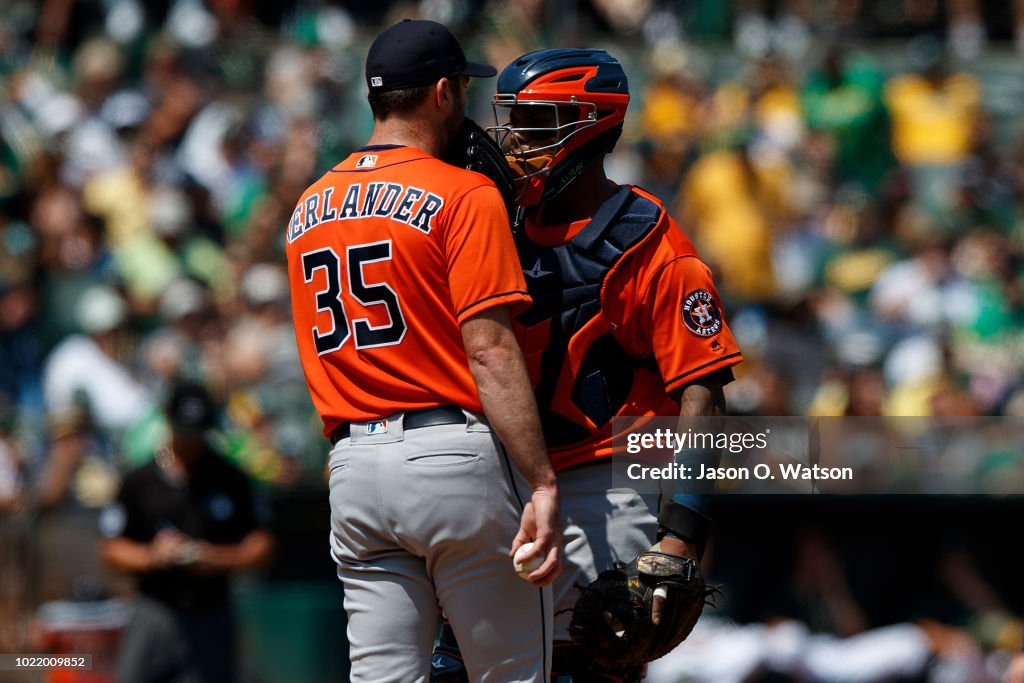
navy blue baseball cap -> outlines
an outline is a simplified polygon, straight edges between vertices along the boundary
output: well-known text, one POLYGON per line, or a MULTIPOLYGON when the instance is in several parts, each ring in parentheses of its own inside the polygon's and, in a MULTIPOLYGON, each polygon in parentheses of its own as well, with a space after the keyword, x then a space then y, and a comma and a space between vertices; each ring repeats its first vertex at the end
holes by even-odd
POLYGON ((369 48, 366 63, 366 81, 370 92, 384 92, 419 87, 431 84, 442 78, 459 74, 474 77, 493 77, 498 72, 494 67, 468 61, 458 41, 448 28, 439 23, 426 20, 411 20, 407 19, 388 28, 377 37, 369 48))

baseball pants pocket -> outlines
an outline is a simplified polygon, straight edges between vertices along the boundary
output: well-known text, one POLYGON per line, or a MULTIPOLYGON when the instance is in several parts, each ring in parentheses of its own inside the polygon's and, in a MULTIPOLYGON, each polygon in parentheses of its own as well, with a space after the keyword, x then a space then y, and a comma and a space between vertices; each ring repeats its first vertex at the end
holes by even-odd
POLYGON ((336 452, 336 455, 332 455, 329 461, 328 466, 329 478, 331 478, 337 473, 339 474, 345 471, 349 468, 350 464, 345 454, 336 452))
POLYGON ((425 452, 409 457, 406 462, 414 466, 437 467, 447 467, 473 464, 480 461, 481 457, 480 452, 466 451, 441 450, 433 452, 425 452))

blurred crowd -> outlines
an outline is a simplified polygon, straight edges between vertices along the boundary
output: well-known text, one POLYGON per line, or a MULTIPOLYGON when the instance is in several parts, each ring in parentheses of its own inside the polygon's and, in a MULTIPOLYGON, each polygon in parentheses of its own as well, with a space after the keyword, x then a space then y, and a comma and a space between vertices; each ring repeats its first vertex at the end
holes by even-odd
POLYGON ((794 65, 772 55, 747 65, 743 74, 704 92, 705 84, 671 74, 657 76, 640 116, 668 128, 659 139, 656 125, 644 126, 649 151, 642 163, 663 177, 663 194, 714 268, 747 360, 729 401, 733 410, 758 414, 863 415, 1019 415, 1022 393, 1019 323, 1021 310, 1020 216, 1024 155, 1015 135, 998 135, 992 116, 983 107, 982 83, 971 72, 953 67, 937 39, 923 35, 907 45, 908 72, 888 74, 870 54, 834 44, 798 79, 794 65), (665 111, 684 108, 691 120, 667 117, 665 111))
MULTIPOLYGON (((1014 120, 996 120, 955 32, 915 34, 881 57, 866 48, 847 3, 838 3, 826 25, 795 13, 757 14, 758 4, 738 4, 734 44, 727 50, 702 49, 686 38, 687 17, 678 6, 600 1, 567 11, 563 4, 538 2, 386 5, 373 20, 333 4, 301 4, 266 18, 244 2, 72 3, 8 3, 0 30, 3 164, 0 174, 0 453, 0 500, 8 500, 27 475, 42 506, 58 503, 70 487, 86 502, 108 496, 117 467, 147 459, 165 434, 157 406, 170 379, 203 381, 226 407, 221 447, 261 481, 285 487, 318 475, 323 448, 294 354, 280 233, 299 190, 361 141, 371 123, 360 80, 363 42, 376 26, 407 14, 427 14, 457 25, 483 57, 498 65, 548 41, 546 21, 559 18, 567 44, 614 42, 630 73, 634 98, 626 134, 611 160, 616 180, 644 185, 665 200, 713 268, 747 360, 728 394, 733 412, 764 415, 999 415, 1024 413, 1021 385, 1021 217, 1024 153, 1014 120)), ((473 89, 473 114, 489 118, 486 83, 473 89)))
MULTIPOLYGON (((476 57, 501 67, 526 50, 547 46, 595 44, 610 49, 627 67, 633 96, 626 131, 609 164, 614 180, 642 185, 663 199, 714 270, 730 322, 746 357, 727 393, 731 412, 753 415, 1024 415, 1024 146, 1016 110, 996 109, 978 65, 1010 62, 1024 35, 1024 3, 930 2, 768 2, 704 3, 603 0, 585 2, 426 0, 417 3, 287 2, 270 7, 242 0, 44 0, 11 0, 0 5, 0 510, 96 507, 110 501, 124 468, 150 459, 168 434, 160 406, 174 379, 202 382, 225 408, 216 437, 221 451, 271 490, 322 485, 325 444, 302 379, 290 322, 282 236, 295 200, 308 183, 363 141, 372 125, 361 74, 366 42, 381 27, 406 15, 433 18, 452 25, 476 57), (992 42, 985 27, 994 21, 1010 33, 992 42)), ((490 116, 488 83, 471 85, 471 115, 485 123, 490 116)))

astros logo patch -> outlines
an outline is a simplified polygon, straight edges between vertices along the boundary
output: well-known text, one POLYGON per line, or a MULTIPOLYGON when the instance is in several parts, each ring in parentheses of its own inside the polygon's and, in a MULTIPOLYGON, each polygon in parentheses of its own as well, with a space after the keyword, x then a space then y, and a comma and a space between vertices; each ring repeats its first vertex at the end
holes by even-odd
POLYGON ((722 326, 721 316, 712 296, 707 290, 699 289, 687 294, 681 308, 681 318, 688 329, 698 337, 707 338, 719 333, 722 326))

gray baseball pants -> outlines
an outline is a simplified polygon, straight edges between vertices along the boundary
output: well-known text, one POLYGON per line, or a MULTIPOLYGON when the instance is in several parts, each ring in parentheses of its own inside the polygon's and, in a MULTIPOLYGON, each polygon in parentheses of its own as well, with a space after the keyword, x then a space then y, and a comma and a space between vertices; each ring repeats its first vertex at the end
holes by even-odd
POLYGON ((466 425, 442 425, 403 430, 401 414, 389 417, 385 428, 379 423, 351 424, 351 436, 338 442, 330 457, 331 548, 345 592, 353 683, 414 683, 427 681, 438 616, 443 609, 459 641, 470 680, 492 683, 548 682, 551 660, 552 604, 550 588, 538 589, 515 575, 508 553, 530 490, 509 461, 494 434, 480 416, 468 412, 466 425))

